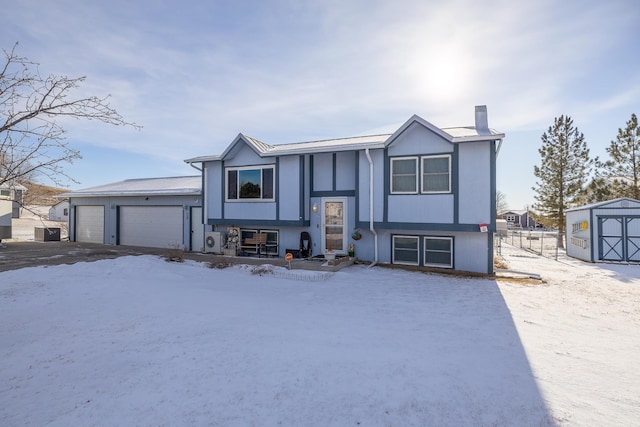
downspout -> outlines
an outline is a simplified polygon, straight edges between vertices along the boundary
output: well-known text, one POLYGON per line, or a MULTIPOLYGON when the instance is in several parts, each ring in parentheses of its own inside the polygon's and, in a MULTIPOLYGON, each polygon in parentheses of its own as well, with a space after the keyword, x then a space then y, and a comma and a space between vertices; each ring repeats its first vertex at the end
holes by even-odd
POLYGON ((202 185, 200 199, 201 197, 202 209, 202 216, 201 220, 202 221, 206 231, 206 219, 208 214, 207 209, 207 205, 205 202, 205 174, 203 171, 204 167, 204 162, 202 162, 202 168, 197 167, 192 162, 187 163, 192 167, 197 170, 201 173, 202 185))
POLYGON ((376 265, 378 261, 378 237, 377 233, 374 228, 374 186, 373 182, 374 178, 374 168, 373 161, 371 157, 369 148, 365 148, 365 152, 369 164, 369 214, 370 218, 369 223, 369 230, 373 233, 374 239, 374 261, 367 267, 370 268, 376 265))
POLYGON ((500 139, 497 147, 496 154, 496 158, 498 157, 503 141, 503 139, 500 139))
POLYGON ((202 172, 202 170, 203 169, 199 168, 192 163, 188 163, 191 167, 199 171, 200 172, 202 172))

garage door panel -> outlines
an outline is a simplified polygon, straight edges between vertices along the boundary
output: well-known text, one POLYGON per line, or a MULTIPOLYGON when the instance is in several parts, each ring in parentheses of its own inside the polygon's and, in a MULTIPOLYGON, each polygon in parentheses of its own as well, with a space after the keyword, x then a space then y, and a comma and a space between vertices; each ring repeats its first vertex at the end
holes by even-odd
POLYGON ((77 242, 96 243, 104 244, 104 206, 77 206, 75 210, 75 239, 77 242))
POLYGON ((119 244, 123 245, 166 248, 180 248, 183 244, 183 210, 181 206, 157 206, 153 207, 145 206, 121 206, 119 209, 119 244))

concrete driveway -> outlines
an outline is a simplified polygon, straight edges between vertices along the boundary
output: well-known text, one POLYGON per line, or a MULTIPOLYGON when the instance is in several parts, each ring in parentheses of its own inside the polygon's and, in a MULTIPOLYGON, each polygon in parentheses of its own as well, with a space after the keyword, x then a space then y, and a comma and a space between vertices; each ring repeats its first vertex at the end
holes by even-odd
POLYGON ((44 242, 22 241, 5 242, 0 249, 0 271, 14 270, 27 267, 72 264, 78 262, 87 262, 130 255, 141 255, 148 254, 170 256, 171 250, 132 247, 70 242, 44 242))

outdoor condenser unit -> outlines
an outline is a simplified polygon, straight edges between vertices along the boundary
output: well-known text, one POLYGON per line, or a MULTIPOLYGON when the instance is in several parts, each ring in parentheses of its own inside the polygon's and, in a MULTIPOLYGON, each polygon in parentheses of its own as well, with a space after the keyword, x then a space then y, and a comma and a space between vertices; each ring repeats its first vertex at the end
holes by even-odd
POLYGON ((222 253, 223 245, 223 238, 221 232, 205 232, 205 252, 210 253, 222 253))

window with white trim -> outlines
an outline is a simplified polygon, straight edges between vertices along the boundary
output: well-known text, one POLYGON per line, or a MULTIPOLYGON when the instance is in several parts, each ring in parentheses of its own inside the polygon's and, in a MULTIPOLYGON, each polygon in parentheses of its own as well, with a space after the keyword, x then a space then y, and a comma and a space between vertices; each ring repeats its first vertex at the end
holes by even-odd
POLYGON ((392 262, 396 264, 415 265, 419 265, 419 238, 416 236, 405 236, 397 235, 392 237, 392 250, 393 258, 392 262))
POLYGON ((226 200, 274 200, 275 176, 274 172, 275 168, 272 166, 226 168, 226 200))
POLYGON ((416 194, 418 191, 418 157, 400 157, 400 158, 391 158, 391 194, 416 194))
POLYGON ((422 193, 449 193, 451 190, 451 156, 447 155, 439 155, 437 156, 425 156, 421 158, 422 168, 422 193))
POLYGON ((453 239, 450 237, 424 237, 424 266, 446 268, 453 268, 453 239))

